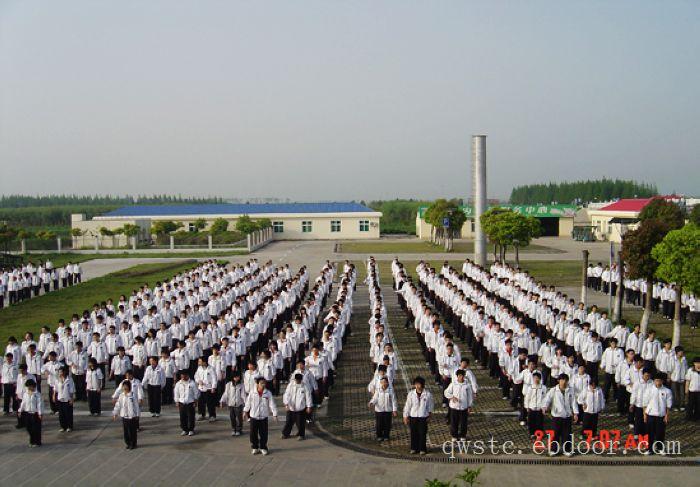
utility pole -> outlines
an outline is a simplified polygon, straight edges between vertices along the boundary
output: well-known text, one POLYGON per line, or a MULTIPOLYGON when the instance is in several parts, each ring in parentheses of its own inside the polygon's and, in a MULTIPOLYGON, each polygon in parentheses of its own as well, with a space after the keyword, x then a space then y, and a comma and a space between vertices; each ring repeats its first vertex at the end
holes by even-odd
POLYGON ((584 307, 587 307, 587 270, 589 262, 589 250, 583 250, 582 253, 583 258, 582 267, 582 277, 581 296, 580 301, 584 303, 584 307))

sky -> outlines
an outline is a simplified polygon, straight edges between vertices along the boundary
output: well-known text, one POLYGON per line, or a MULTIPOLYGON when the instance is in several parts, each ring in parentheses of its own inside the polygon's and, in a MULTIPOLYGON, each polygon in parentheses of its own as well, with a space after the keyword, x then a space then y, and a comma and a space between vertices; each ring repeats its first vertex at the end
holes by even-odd
POLYGON ((488 197, 507 198, 513 186, 531 183, 607 177, 654 182, 660 191, 700 195, 700 0, 529 1, 334 1, 94 0, 0 0, 0 194, 175 194, 237 198, 275 197, 301 201, 457 197, 471 196, 471 134, 487 134, 488 197))

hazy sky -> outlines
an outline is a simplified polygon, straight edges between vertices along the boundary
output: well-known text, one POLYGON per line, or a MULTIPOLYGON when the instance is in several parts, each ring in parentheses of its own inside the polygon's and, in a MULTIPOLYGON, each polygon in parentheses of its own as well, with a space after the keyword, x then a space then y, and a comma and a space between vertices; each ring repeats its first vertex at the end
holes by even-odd
POLYGON ((0 193, 112 193, 174 193, 236 197, 280 197, 306 201, 407 197, 470 196, 471 133, 488 133, 488 196, 507 197, 515 184, 584 178, 621 177, 655 182, 660 190, 700 194, 700 1, 407 1, 188 1, 0 0, 0 193))

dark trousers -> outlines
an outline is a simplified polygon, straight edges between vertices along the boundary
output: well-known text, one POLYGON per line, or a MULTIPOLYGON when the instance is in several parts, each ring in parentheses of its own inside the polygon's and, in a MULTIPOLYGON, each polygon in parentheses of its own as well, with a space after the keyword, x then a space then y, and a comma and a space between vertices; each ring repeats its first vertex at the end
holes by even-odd
POLYGON ((634 409, 634 427, 633 429, 634 435, 646 435, 646 426, 644 422, 643 413, 643 408, 635 406, 634 409))
POLYGON ((54 397, 54 388, 50 386, 49 387, 48 391, 49 405, 50 409, 52 413, 56 413, 58 410, 54 397))
POLYGON ((168 405, 173 403, 174 397, 173 393, 174 391, 174 378, 167 378, 164 386, 162 389, 162 404, 168 405))
MULTIPOLYGON (((558 443, 558 452, 560 453, 564 451, 566 441, 571 442, 572 440, 571 433, 572 435, 572 418, 570 417, 564 418, 554 417, 552 418, 554 435, 553 443, 558 443)), ((554 447, 553 451, 557 451, 554 447)))
POLYGON ((700 421, 700 391, 690 391, 687 396, 686 418, 691 421, 700 421))
POLYGON ((137 448, 137 439, 138 423, 137 418, 122 418, 124 439, 126 446, 132 448, 137 448))
POLYGON ((535 410, 529 409, 527 415, 528 434, 531 436, 535 435, 537 431, 543 431, 544 427, 544 416, 541 410, 535 410))
POLYGON ((119 375, 115 374, 114 376, 115 388, 118 387, 125 378, 125 375, 119 375))
POLYGON ((73 429, 73 405, 68 402, 62 402, 57 402, 59 418, 59 422, 61 429, 73 429))
POLYGON ((161 414, 161 403, 162 399, 161 392, 162 387, 160 386, 148 385, 147 388, 148 393, 149 411, 152 414, 161 414))
POLYGON ((36 413, 28 414, 30 413, 23 413, 25 426, 29 435, 29 440, 30 444, 37 445, 41 445, 42 443, 41 438, 42 424, 38 414, 36 413))
POLYGON ((229 408, 229 414, 231 422, 231 429, 239 433, 242 433, 243 427, 243 406, 234 406, 229 408))
POLYGON ((378 439, 382 439, 389 440, 390 434, 392 423, 392 412, 375 412, 376 432, 376 436, 378 439))
POLYGON ((78 375, 72 374, 72 376, 75 386, 75 399, 79 401, 83 401, 87 399, 86 392, 86 386, 85 375, 83 374, 78 375))
POLYGON ((663 443, 655 445, 656 442, 665 442, 665 435, 666 425, 662 416, 657 416, 647 415, 646 430, 648 437, 649 450, 653 453, 663 451, 663 443))
POLYGON ((468 410, 466 409, 462 410, 450 408, 450 433, 453 438, 466 438, 468 422, 468 410))
POLYGON ((211 418, 216 418, 216 395, 208 391, 200 392, 200 395, 198 401, 198 411, 199 415, 203 418, 207 415, 211 418))
POLYGON ((181 429, 186 432, 194 431, 195 427, 195 407, 193 402, 188 404, 179 404, 180 425, 181 429))
POLYGON ((3 410, 5 413, 9 413, 11 407, 16 413, 18 406, 18 402, 15 395, 16 389, 16 384, 3 384, 3 410))
POLYGON ((101 394, 100 390, 96 391, 89 390, 87 393, 89 406, 89 410, 91 414, 101 414, 101 394))
POLYGON ((421 452, 419 451, 427 452, 427 437, 428 425, 426 417, 409 417, 409 422, 411 450, 421 452))
POLYGON ((611 387, 613 390, 613 396, 619 403, 618 387, 616 381, 615 383, 614 374, 608 373, 604 373, 604 385, 603 390, 606 403, 608 400, 609 394, 611 387))
POLYGON ((598 426, 598 413, 592 414, 594 413, 589 413, 583 412, 582 429, 582 435, 586 431, 591 431, 593 437, 596 437, 598 432, 597 430, 598 426))
POLYGON ((285 424, 283 428, 282 435, 286 437, 290 436, 293 427, 296 423, 298 434, 298 436, 304 438, 305 436, 306 417, 306 413, 305 409, 300 411, 287 411, 285 424))
MULTIPOLYGON (((618 388, 618 395, 617 400, 618 412, 621 416, 627 414, 629 417, 630 394, 627 390, 625 386, 620 385, 618 388)), ((627 423, 632 425, 632 422, 627 423)))
POLYGON ((267 449, 268 433, 268 418, 260 419, 250 418, 250 440, 252 449, 267 449))

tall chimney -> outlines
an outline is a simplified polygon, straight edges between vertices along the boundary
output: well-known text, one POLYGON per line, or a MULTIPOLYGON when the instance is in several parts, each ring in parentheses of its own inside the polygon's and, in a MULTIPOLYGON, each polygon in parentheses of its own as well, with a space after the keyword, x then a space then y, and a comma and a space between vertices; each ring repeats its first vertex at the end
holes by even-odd
POLYGON ((475 229, 474 252, 474 261, 481 266, 486 266, 486 238, 482 230, 480 219, 482 214, 486 211, 487 194, 486 173, 486 135, 472 135, 473 184, 472 193, 474 207, 475 229))

